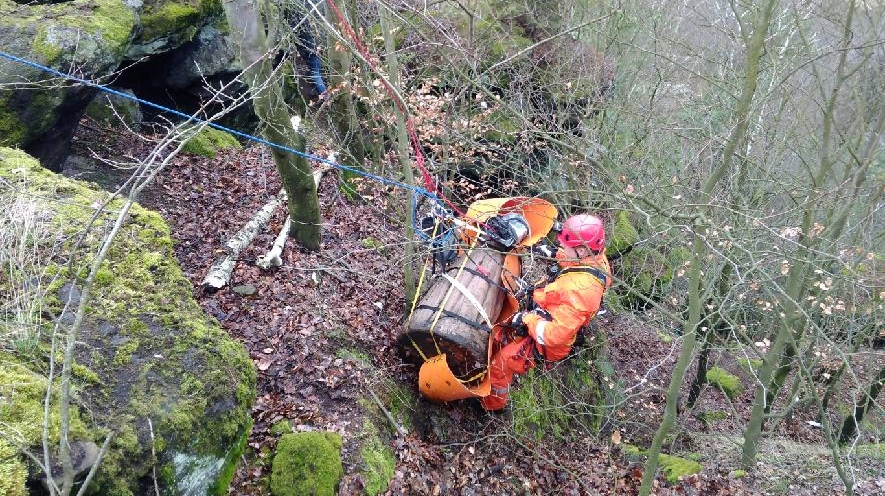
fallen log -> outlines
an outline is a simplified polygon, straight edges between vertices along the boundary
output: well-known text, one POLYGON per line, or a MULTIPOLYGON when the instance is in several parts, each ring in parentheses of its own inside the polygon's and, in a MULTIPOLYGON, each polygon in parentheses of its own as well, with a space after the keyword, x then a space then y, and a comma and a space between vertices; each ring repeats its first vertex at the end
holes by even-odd
MULTIPOLYGON (((223 248, 224 252, 213 261, 202 283, 203 288, 217 290, 228 284, 239 255, 252 241, 258 232, 267 224, 274 212, 285 200, 285 191, 281 189, 279 193, 262 207, 240 230, 224 243, 223 248)), ((259 259, 259 266, 261 266, 261 260, 275 257, 279 259, 288 233, 289 218, 275 241, 274 246, 269 253, 259 259)), ((329 168, 324 168, 313 172, 313 177, 316 184, 318 184, 322 176, 329 168)), ((279 264, 274 266, 280 266, 282 262, 280 259, 279 264)))

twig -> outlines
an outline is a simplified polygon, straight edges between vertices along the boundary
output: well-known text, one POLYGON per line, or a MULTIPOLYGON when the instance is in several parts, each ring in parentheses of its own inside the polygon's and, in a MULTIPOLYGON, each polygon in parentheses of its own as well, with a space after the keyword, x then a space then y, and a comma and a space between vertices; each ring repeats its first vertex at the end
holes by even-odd
POLYGON ((156 496, 160 496, 160 492, 158 486, 156 471, 156 462, 155 441, 151 418, 147 418, 148 422, 149 430, 151 441, 152 463, 153 480, 156 496))
POLYGON ((399 435, 404 437, 408 434, 403 427, 396 421, 392 415, 385 407, 372 389, 369 389, 369 393, 381 411, 382 411, 397 433, 399 435))

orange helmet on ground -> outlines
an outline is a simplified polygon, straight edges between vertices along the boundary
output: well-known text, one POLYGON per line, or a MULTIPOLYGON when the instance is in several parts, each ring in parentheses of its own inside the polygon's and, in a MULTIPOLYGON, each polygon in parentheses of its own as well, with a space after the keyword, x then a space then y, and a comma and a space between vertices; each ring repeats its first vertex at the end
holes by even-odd
POLYGON ((561 231, 557 237, 560 244, 573 248, 584 244, 594 251, 601 251, 605 245, 605 234, 602 220, 597 216, 586 214, 579 214, 570 217, 563 223, 561 231))

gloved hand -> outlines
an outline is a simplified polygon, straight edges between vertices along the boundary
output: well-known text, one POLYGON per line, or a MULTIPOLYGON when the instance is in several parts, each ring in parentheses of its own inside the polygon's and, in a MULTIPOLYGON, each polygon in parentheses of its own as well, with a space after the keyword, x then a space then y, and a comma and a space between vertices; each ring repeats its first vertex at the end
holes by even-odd
POLYGON ((521 311, 513 314, 510 319, 509 325, 515 332, 516 336, 526 336, 528 332, 527 324, 524 322, 524 318, 527 312, 521 311))
POLYGON ((534 253, 541 256, 549 258, 555 258, 558 248, 554 245, 549 242, 546 238, 542 238, 538 243, 532 245, 531 250, 534 253))

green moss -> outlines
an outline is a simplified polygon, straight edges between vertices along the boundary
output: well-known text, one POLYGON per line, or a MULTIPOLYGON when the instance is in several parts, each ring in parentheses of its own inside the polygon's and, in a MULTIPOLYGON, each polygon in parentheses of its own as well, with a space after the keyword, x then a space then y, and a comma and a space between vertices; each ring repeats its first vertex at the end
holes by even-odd
POLYGON ((728 416, 727 412, 715 410, 701 413, 699 416, 700 419, 709 424, 721 420, 726 419, 728 416))
POLYGON ((239 440, 233 444, 226 457, 223 466, 219 473, 215 486, 209 491, 216 496, 225 496, 229 494, 229 486, 235 475, 237 466, 247 444, 252 422, 250 417, 248 427, 244 429, 239 440))
POLYGON ((117 348, 113 362, 116 365, 124 365, 130 362, 133 354, 139 347, 140 341, 136 339, 130 339, 121 346, 117 348))
POLYGON ((7 107, 8 99, 11 92, 4 95, 0 95, 0 146, 17 146, 21 144, 27 134, 27 128, 18 115, 7 107))
POLYGON ((72 364, 72 373, 74 377, 87 383, 95 385, 101 384, 102 382, 101 378, 93 371, 87 367, 77 363, 72 364))
POLYGON ((692 256, 691 250, 685 246, 678 246, 670 250, 667 257, 670 263, 674 267, 683 267, 685 263, 691 260, 692 256))
POLYGON ((649 299, 654 300, 660 299, 673 277, 673 269, 666 257, 656 250, 645 247, 636 247, 626 254, 622 259, 621 271, 631 291, 622 295, 624 304, 633 307, 645 308, 646 302, 635 293, 640 294, 649 299))
POLYGON ((152 40, 176 31, 187 31, 183 38, 189 40, 196 34, 200 19, 200 12, 195 6, 168 2, 146 12, 141 16, 143 31, 141 36, 142 40, 152 40))
POLYGON ((681 478, 698 473, 702 470, 702 466, 699 462, 679 457, 663 454, 659 454, 659 461, 660 469, 664 472, 667 482, 673 484, 677 483, 681 478))
POLYGON ((411 414, 418 402, 418 399, 413 392, 393 379, 387 379, 379 395, 391 414, 400 424, 407 431, 412 429, 412 423, 411 414))
POLYGON ((186 152, 211 158, 214 158, 219 150, 234 149, 238 149, 242 147, 238 141, 231 134, 209 127, 205 127, 199 133, 187 140, 182 150, 186 152))
POLYGON ((25 486, 28 474, 26 466, 22 462, 18 455, 17 450, 12 447, 2 438, 0 438, 0 494, 8 496, 26 496, 28 493, 25 486))
POLYGON ((591 361, 595 355, 595 349, 585 349, 582 353, 565 362, 558 363, 555 368, 548 370, 538 367, 521 377, 518 387, 511 388, 512 417, 514 431, 523 435, 530 435, 539 440, 548 436, 560 438, 573 429, 579 427, 595 432, 599 427, 603 414, 602 399, 605 394, 599 386, 600 371, 596 370, 591 361))
POLYGON ((760 369, 763 363, 761 359, 740 358, 736 360, 740 366, 749 373, 753 374, 760 369))
POLYGON ((134 12, 123 2, 116 0, 74 0, 69 2, 47 5, 32 6, 28 12, 32 17, 19 16, 17 23, 24 24, 39 19, 52 19, 52 22, 42 22, 37 24, 37 34, 31 47, 44 58, 43 63, 52 64, 60 61, 62 56, 70 51, 68 47, 72 36, 79 35, 83 40, 90 39, 101 49, 109 49, 114 55, 121 55, 126 48, 135 26, 136 21, 134 12))
POLYGON ((271 491, 274 496, 299 496, 303 495, 326 496, 334 496, 340 479, 343 474, 341 455, 342 440, 339 434, 331 432, 305 432, 282 435, 277 445, 277 450, 273 460, 271 479, 271 491))
POLYGON ((362 240, 362 244, 363 248, 368 249, 376 249, 383 245, 380 241, 372 237, 369 237, 362 240))
POLYGON ((371 358, 366 354, 358 350, 346 348, 339 348, 336 352, 336 357, 355 362, 363 366, 368 367, 372 366, 371 358))
POLYGON ((489 127, 483 132, 483 136, 486 140, 510 144, 516 142, 517 133, 523 129, 523 123, 508 112, 498 110, 494 110, 484 122, 489 127))
POLYGON ((625 454, 632 455, 640 455, 644 454, 644 451, 636 445, 628 444, 622 444, 622 448, 625 454))
POLYGON ((380 494, 386 491, 394 473, 396 462, 392 449, 381 441, 377 428, 370 422, 365 422, 363 430, 363 439, 360 454, 363 461, 363 465, 360 471, 364 481, 365 494, 372 496, 380 494))
POLYGON ((707 379, 708 383, 719 389, 730 399, 734 399, 743 392, 743 385, 738 378, 721 368, 717 367, 712 367, 707 372, 707 379))
MULTIPOLYGON (((3 400, 0 404, 0 423, 10 427, 4 431, 15 434, 16 443, 26 446, 36 446, 41 443, 43 426, 44 408, 43 403, 47 387, 46 379, 30 370, 22 364, 18 363, 16 357, 5 353, 0 353, 0 396, 3 400)), ((93 439, 80 417, 79 410, 75 407, 72 412, 71 421, 71 439, 93 439)), ((50 443, 58 443, 60 420, 57 409, 50 411, 49 426, 50 443)), ((53 388, 53 401, 57 401, 57 388, 53 388)))
POLYGON ((745 470, 737 469, 739 470, 734 470, 731 474, 733 477, 737 479, 745 477, 747 473, 745 470))
MULTIPOLYGON (((107 266, 102 266, 83 329, 98 349, 117 349, 112 357, 86 352, 76 358, 90 373, 84 379, 96 387, 95 396, 113 398, 108 404, 127 404, 126 410, 141 418, 153 418, 156 448, 185 452, 197 460, 214 460, 211 466, 223 473, 229 446, 237 444, 250 424, 249 408, 253 400, 256 375, 253 364, 240 344, 229 338, 214 319, 207 316, 192 298, 192 287, 175 260, 169 230, 159 215, 135 205, 108 253, 107 266), (211 415, 210 400, 226 401, 229 407, 211 415), (107 335, 93 331, 107 324, 114 330, 107 335), (194 376, 194 370, 200 370, 201 376, 194 376)), ((40 167, 34 159, 19 151, 0 147, 0 177, 37 198, 59 198, 51 223, 52 230, 69 234, 81 234, 95 209, 91 206, 107 197, 107 193, 90 189, 87 185, 63 178, 40 167)), ((126 494, 126 484, 139 479, 144 473, 123 473, 139 467, 131 461, 142 459, 146 448, 134 432, 128 438, 118 435, 94 484, 105 494, 126 494)), ((60 311, 59 288, 71 282, 81 285, 84 264, 71 270, 65 265, 50 265, 47 272, 57 275, 44 300, 44 308, 60 311)), ((116 411, 96 412, 124 430, 136 420, 116 411)), ((87 263, 101 234, 86 234, 86 244, 78 254, 87 263)), ((161 472, 176 474, 174 468, 167 464, 157 467, 161 472)), ((99 215, 99 225, 113 218, 114 212, 99 215)), ((122 204, 117 200, 109 210, 117 211, 122 204)))
POLYGON ((856 447, 855 451, 858 457, 868 458, 885 461, 885 443, 874 443, 870 444, 861 444, 856 447))
POLYGON ((631 248, 639 239, 639 234, 631 221, 629 212, 625 211, 618 211, 614 216, 614 220, 607 248, 607 251, 614 254, 623 254, 631 248))
POLYGON ((143 27, 142 40, 149 41, 162 37, 174 37, 182 41, 190 41, 204 23, 214 17, 223 17, 220 0, 161 0, 146 6, 141 17, 143 27))
POLYGON ((282 420, 272 425, 270 429, 271 433, 278 436, 294 432, 292 425, 290 420, 282 420))
POLYGON ((109 264, 105 261, 96 272, 95 278, 94 280, 96 285, 100 287, 105 286, 109 286, 113 282, 114 278, 114 274, 109 268, 109 264))
MULTIPOLYGON (((683 477, 699 473, 703 467, 698 461, 665 454, 659 452, 658 461, 660 470, 663 471, 666 481, 671 484, 675 484, 683 477)), ((646 456, 646 451, 634 445, 624 444, 622 449, 626 456, 634 458, 641 456, 646 456)), ((698 457, 693 454, 692 456, 698 457)))
POLYGON ((39 29, 35 38, 32 44, 33 51, 40 56, 41 62, 45 64, 51 64, 61 57, 64 52, 63 48, 59 45, 50 41, 49 38, 49 31, 46 29, 39 29))

